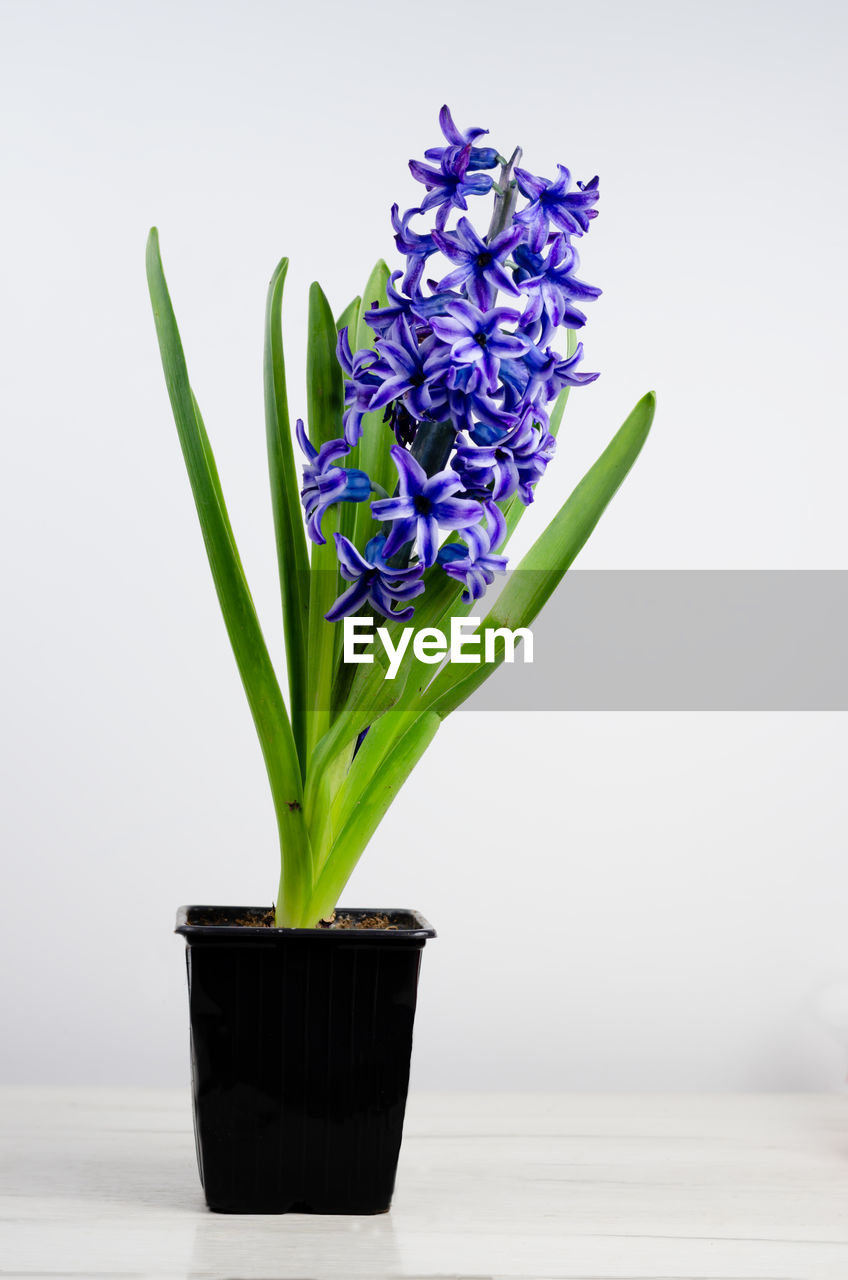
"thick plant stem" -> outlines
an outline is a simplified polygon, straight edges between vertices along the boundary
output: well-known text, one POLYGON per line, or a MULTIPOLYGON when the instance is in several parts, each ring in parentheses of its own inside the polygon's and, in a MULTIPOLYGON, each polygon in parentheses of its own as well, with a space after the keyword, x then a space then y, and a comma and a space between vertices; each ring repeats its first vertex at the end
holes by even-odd
POLYGON ((502 165, 498 186, 503 194, 496 194, 492 218, 487 235, 487 239, 489 243, 494 239, 504 230, 511 220, 516 203, 518 193, 513 174, 514 167, 518 164, 522 155, 521 147, 517 146, 509 160, 502 165))
POLYGON ((312 890, 312 863, 311 850, 304 851, 302 847, 295 847, 281 824, 280 831, 281 870, 275 912, 275 926, 279 928, 286 927, 298 927, 307 909, 312 890))
POLYGON ((359 858, 400 788, 436 733, 441 723, 440 717, 433 713, 424 713, 405 735, 386 759, 384 768, 362 796, 355 811, 339 835, 316 880, 305 915, 316 924, 332 912, 359 858))

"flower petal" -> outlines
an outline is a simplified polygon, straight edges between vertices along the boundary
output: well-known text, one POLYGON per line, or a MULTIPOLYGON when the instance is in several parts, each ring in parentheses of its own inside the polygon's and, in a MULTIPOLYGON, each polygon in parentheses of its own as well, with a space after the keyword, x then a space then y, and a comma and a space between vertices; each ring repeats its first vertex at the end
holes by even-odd
POLYGON ((423 468, 409 452, 397 445, 393 445, 390 451, 391 455, 395 462, 399 478, 399 486, 401 495, 405 497, 414 496, 422 491, 427 482, 427 475, 423 468))
POLYGON ((454 498, 448 498, 438 504, 434 512, 439 524, 445 529, 459 529, 466 528, 475 523, 482 517, 483 511, 481 504, 473 500, 454 498))
POLYGON ((434 515, 419 518, 416 543, 416 551, 422 563, 428 567, 434 563, 438 548, 438 522, 434 515))
POLYGON ((357 577, 371 570, 371 566, 349 539, 337 532, 333 534, 340 565, 349 572, 357 577))
POLYGON ((334 622, 355 613, 368 598, 369 594, 369 580, 365 577, 359 579, 350 587, 342 593, 324 616, 327 621, 334 622))
POLYGON ((394 521, 392 520, 415 518, 415 508, 411 498, 399 496, 372 502, 371 507, 372 516, 379 521, 394 521))

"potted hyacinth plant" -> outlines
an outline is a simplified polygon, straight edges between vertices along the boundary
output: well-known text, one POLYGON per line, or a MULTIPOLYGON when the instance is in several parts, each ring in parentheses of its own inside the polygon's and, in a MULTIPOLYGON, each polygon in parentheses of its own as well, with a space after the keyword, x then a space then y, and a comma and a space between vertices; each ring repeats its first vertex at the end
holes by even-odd
POLYGON ((285 700, 254 609, 198 403, 192 392, 154 228, 147 247, 148 280, 166 382, 220 605, 264 755, 279 831, 282 869, 274 908, 183 906, 176 926, 187 942, 195 1130, 201 1178, 210 1208, 233 1212, 376 1212, 389 1208, 401 1138, 421 951, 434 930, 413 910, 337 908, 338 898, 380 821, 441 724, 511 655, 510 640, 528 629, 580 550, 644 444, 653 417, 654 397, 646 394, 484 611, 483 596, 507 566, 507 546, 551 460, 570 390, 592 382, 575 336, 600 290, 579 278, 577 248, 597 214, 599 179, 573 184, 566 168, 552 181, 523 169, 518 147, 508 158, 483 142, 484 129, 459 130, 446 106, 439 115, 443 140, 408 167, 424 191, 418 206, 390 213, 401 269, 378 262, 359 296, 336 319, 319 284, 309 294, 306 419, 290 430, 282 336, 282 302, 288 259, 277 265, 267 295, 264 368, 267 442, 281 592, 288 694, 285 700), (468 642, 460 656, 432 644, 448 624, 468 642), (368 662, 352 639, 379 635, 368 662), (565 352, 552 345, 563 330, 565 352))

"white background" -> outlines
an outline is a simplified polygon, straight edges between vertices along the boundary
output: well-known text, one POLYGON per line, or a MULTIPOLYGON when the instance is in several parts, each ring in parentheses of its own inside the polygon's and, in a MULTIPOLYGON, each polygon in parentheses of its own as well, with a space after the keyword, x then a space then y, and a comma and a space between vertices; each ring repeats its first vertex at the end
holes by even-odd
MULTIPOLYGON (((654 436, 579 563, 596 568, 846 568, 844 59, 848 10, 840 3, 490 3, 94 3, 1 3, 3 533, 5 866, 0 1078, 9 1081, 180 1083, 188 1072, 182 944, 169 933, 180 901, 269 903, 276 889, 275 827, 261 759, 217 607, 162 381, 143 273, 144 237, 155 221, 193 378, 266 634, 277 655, 281 645, 262 421, 261 350, 265 283, 282 253, 292 256, 285 306, 291 410, 302 413, 306 288, 317 276, 340 311, 381 254, 394 262, 388 207, 421 197, 405 162, 438 142, 437 109, 447 99, 460 125, 486 124, 502 152, 521 141, 529 168, 549 175, 557 161, 602 180, 601 214, 584 244, 582 276, 605 289, 585 331, 586 365, 604 376, 572 397, 557 459, 520 534, 526 546, 645 389, 660 395, 654 436)), ((848 956, 844 715, 461 714, 449 721, 375 838, 345 896, 349 904, 418 906, 440 930, 425 955, 415 1059, 418 1086, 713 1090, 841 1087, 848 1062, 848 956)))

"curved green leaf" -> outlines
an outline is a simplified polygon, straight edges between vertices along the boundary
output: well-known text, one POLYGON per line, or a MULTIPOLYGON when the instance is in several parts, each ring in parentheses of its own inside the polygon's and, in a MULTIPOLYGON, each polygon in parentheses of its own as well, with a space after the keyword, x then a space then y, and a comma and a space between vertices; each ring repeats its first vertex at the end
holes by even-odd
MULTIPOLYGON (((307 643, 309 668, 307 722, 307 751, 310 755, 330 726, 333 686, 336 669, 336 628, 324 618, 339 591, 338 561, 333 536, 338 527, 338 505, 325 512, 322 524, 325 546, 313 545, 311 563, 309 617, 307 643)), ((344 401, 343 373, 336 354, 337 332, 332 310, 318 282, 310 287, 309 302, 307 361, 307 398, 310 439, 315 448, 341 436, 344 401)))
POLYGON ((302 773, 306 765, 306 704, 307 656, 306 644, 309 602, 309 564, 300 504, 298 474, 293 452, 288 408, 281 317, 283 289, 289 262, 283 257, 272 277, 267 292, 264 358, 264 384, 267 449, 282 606, 292 727, 302 773))
POLYGON ((339 333, 345 327, 349 328, 358 321, 359 312, 360 310, 361 299, 358 295, 348 305, 340 315, 336 318, 336 328, 339 333))
MULTIPOLYGON (((394 441, 392 433, 383 421, 384 409, 365 415, 363 419, 363 434, 350 465, 359 468, 368 474, 375 483, 392 492, 395 486, 397 477, 389 451, 394 441)), ((374 348, 376 336, 365 319, 365 313, 375 305, 382 306, 387 302, 386 288, 390 277, 388 265, 380 259, 375 265, 363 291, 355 332, 351 328, 351 346, 353 351, 374 348)), ((352 540, 362 552, 367 542, 379 529, 371 515, 369 501, 356 504, 352 540)))
POLYGON ((293 734, 234 541, 208 439, 195 405, 178 330, 162 267, 155 227, 148 238, 146 259, 148 283, 167 388, 219 602, 258 735, 274 799, 283 857, 278 919, 299 918, 311 887, 311 853, 303 815, 301 774, 293 734))

